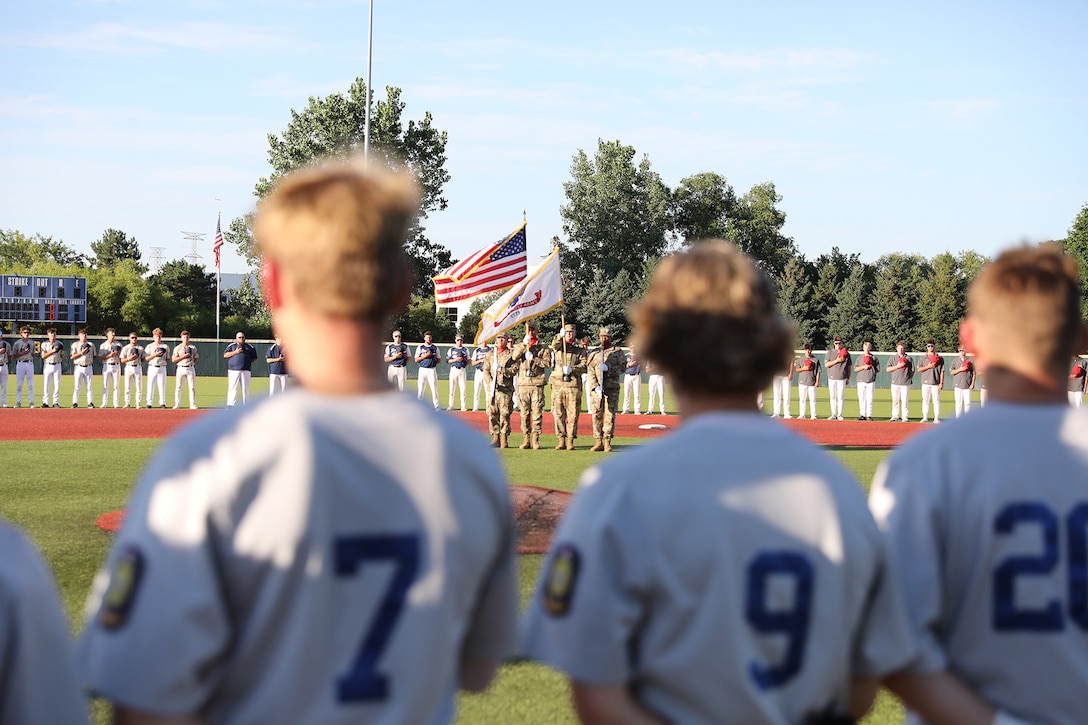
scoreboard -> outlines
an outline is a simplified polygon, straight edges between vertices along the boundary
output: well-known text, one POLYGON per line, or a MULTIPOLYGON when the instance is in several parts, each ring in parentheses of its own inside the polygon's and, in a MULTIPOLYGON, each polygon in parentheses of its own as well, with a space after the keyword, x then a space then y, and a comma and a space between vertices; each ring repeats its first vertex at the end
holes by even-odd
POLYGON ((27 276, 5 274, 0 277, 0 320, 10 320, 16 322, 55 322, 86 323, 86 278, 78 277, 27 276))

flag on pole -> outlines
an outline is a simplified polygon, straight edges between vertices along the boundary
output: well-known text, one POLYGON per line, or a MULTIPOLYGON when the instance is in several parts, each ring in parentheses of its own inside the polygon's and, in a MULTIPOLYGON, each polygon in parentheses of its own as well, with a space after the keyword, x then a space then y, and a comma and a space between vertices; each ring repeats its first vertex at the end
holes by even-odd
POLYGON ((220 266, 220 251, 223 246, 224 242, 223 236, 221 230, 221 214, 217 218, 217 224, 214 242, 213 245, 213 249, 215 257, 215 265, 218 269, 220 266))
POLYGON ((446 305, 510 287, 525 278, 527 265, 526 238, 526 223, 523 222, 517 231, 501 240, 478 251, 443 271, 434 278, 436 305, 446 305))
POLYGON ((563 303, 558 247, 550 256, 540 265, 528 273, 524 281, 508 291, 492 304, 482 315, 475 341, 477 345, 490 340, 522 323, 546 313, 563 303))

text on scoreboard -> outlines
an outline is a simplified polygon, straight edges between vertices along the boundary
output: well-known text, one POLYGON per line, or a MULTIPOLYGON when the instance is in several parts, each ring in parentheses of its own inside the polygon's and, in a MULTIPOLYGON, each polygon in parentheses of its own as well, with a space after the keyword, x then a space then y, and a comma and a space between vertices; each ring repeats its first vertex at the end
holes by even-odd
POLYGON ((0 319, 22 322, 59 322, 86 323, 86 277, 62 277, 27 275, 1 275, 0 280, 0 319))

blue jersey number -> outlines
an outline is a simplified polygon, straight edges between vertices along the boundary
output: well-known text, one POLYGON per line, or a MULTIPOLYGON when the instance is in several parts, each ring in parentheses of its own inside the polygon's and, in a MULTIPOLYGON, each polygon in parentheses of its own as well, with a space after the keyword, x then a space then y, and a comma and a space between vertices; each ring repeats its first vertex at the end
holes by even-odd
POLYGON ((365 634, 358 653, 350 670, 337 681, 337 694, 340 702, 382 701, 388 697, 388 678, 377 671, 377 666, 404 605, 407 592, 418 574, 420 541, 418 535, 386 535, 382 536, 355 536, 338 538, 335 542, 335 564, 337 576, 345 577, 355 575, 364 563, 370 561, 391 561, 395 566, 394 574, 378 609, 365 634))
POLYGON ((814 572, 811 563, 799 554, 791 552, 765 552, 757 555, 749 564, 747 571, 746 619, 758 633, 784 635, 787 639, 786 655, 781 663, 770 665, 754 661, 749 664, 749 673, 759 688, 764 690, 783 685, 801 670, 811 616, 814 572), (791 577, 794 581, 795 596, 792 608, 769 610, 767 604, 768 579, 778 576, 791 577))
MULTIPOLYGON (((1061 561, 1060 521, 1058 516, 1041 502, 1016 502, 1004 507, 995 520, 993 529, 997 535, 1008 535, 1021 526, 1038 527, 1042 543, 1041 551, 1031 555, 1008 556, 995 567, 993 575, 993 600, 992 617, 993 627, 999 631, 1055 632, 1063 630, 1065 625, 1062 603, 1058 598, 1032 608, 1018 607, 1015 600, 1016 579, 1021 577, 1044 576, 1051 574, 1061 561)), ((1067 532, 1069 615, 1081 628, 1088 629, 1088 503, 1079 503, 1066 518, 1067 532)))

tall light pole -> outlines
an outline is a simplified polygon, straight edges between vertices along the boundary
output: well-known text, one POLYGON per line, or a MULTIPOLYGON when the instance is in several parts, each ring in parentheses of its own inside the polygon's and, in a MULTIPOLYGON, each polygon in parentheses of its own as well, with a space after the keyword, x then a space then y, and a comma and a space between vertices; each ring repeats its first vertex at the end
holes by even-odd
POLYGON ((369 152, 371 128, 371 97, 372 93, 371 78, 372 52, 373 28, 373 12, 374 0, 369 0, 368 40, 367 47, 367 53, 366 86, 365 90, 366 94, 365 119, 364 152, 364 168, 368 168, 369 162, 369 152))

